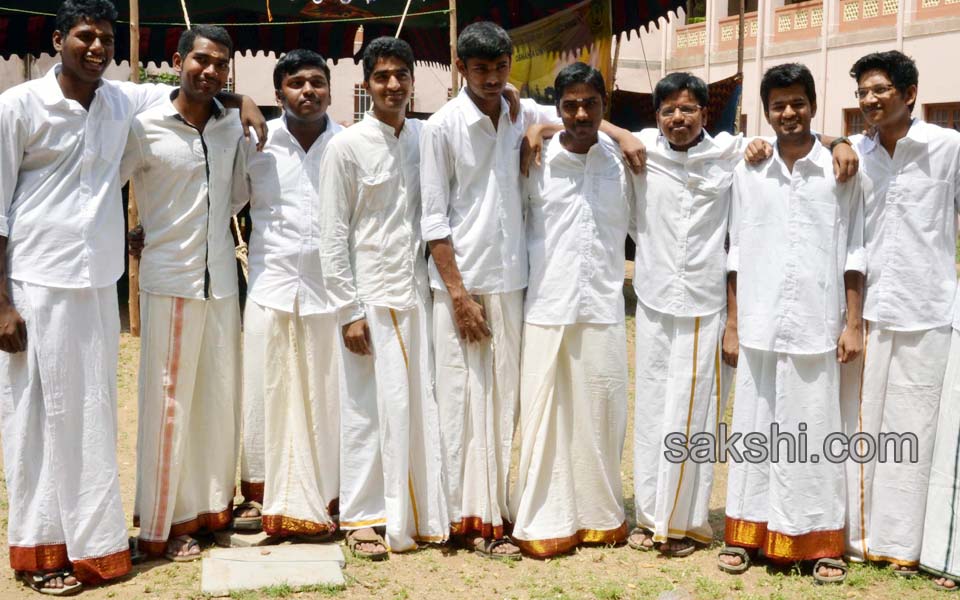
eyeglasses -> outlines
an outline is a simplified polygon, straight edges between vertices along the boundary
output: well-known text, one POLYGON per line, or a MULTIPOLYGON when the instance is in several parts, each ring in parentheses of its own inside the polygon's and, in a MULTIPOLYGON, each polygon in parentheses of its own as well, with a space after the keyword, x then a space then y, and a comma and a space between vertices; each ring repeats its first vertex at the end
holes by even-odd
POLYGON ((875 97, 880 97, 885 96, 897 88, 891 85, 878 85, 870 88, 858 88, 855 92, 855 97, 860 100, 865 99, 870 93, 875 97))
POLYGON ((661 118, 669 118, 673 116, 678 109, 683 117, 689 117, 695 115, 702 107, 699 105, 680 105, 678 106, 669 106, 663 107, 657 112, 661 118))

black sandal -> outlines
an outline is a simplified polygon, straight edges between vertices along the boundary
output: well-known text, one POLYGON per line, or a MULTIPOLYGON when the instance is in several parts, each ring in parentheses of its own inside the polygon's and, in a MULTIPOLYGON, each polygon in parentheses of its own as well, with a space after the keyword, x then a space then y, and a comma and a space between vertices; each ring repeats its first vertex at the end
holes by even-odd
POLYGON ((23 571, 18 574, 23 583, 33 590, 42 594, 56 596, 69 596, 74 595, 80 592, 83 586, 81 582, 78 581, 70 586, 64 582, 63 587, 57 588, 44 587, 46 583, 58 578, 65 579, 75 575, 69 570, 60 570, 51 572, 29 572, 23 571))

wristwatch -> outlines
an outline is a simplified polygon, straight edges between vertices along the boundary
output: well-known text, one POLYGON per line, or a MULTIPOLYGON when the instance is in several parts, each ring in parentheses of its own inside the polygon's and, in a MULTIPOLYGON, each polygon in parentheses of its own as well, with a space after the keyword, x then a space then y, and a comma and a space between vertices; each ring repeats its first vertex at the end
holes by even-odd
POLYGON ((845 136, 841 136, 836 138, 832 140, 828 147, 831 152, 835 149, 837 145, 842 144, 852 145, 851 141, 845 136))

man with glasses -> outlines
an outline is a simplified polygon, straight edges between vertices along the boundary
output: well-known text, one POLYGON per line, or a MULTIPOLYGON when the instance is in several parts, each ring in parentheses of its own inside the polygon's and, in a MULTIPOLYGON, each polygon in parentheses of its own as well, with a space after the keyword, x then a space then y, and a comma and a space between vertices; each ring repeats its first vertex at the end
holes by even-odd
POLYGON ((953 513, 956 494, 955 460, 957 444, 957 416, 940 412, 941 389, 951 347, 951 324, 954 320, 956 219, 960 205, 960 134, 911 117, 917 96, 918 71, 913 60, 897 51, 868 54, 854 64, 850 73, 857 83, 856 94, 868 125, 876 130, 875 136, 855 136, 854 143, 862 159, 865 187, 865 243, 868 266, 864 307, 865 335, 863 359, 844 369, 842 409, 846 434, 914 433, 916 437, 918 461, 847 462, 847 553, 852 560, 888 561, 899 574, 916 574, 920 559, 935 433, 940 414, 935 466, 930 483, 930 529, 924 543, 924 567, 939 574, 960 574, 960 565, 946 565, 953 533, 944 528, 953 513))

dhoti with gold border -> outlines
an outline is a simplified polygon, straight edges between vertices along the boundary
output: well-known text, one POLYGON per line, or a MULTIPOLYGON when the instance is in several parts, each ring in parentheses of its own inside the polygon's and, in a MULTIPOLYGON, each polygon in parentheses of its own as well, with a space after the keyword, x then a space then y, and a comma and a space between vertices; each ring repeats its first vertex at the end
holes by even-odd
POLYGON ((528 555, 544 558, 566 552, 583 543, 615 544, 624 541, 627 535, 620 469, 626 422, 627 370, 625 329, 623 323, 611 325, 579 324, 556 326, 542 326, 526 323, 524 327, 521 372, 520 432, 521 436, 520 464, 516 491, 512 499, 514 519, 513 541, 528 555))

